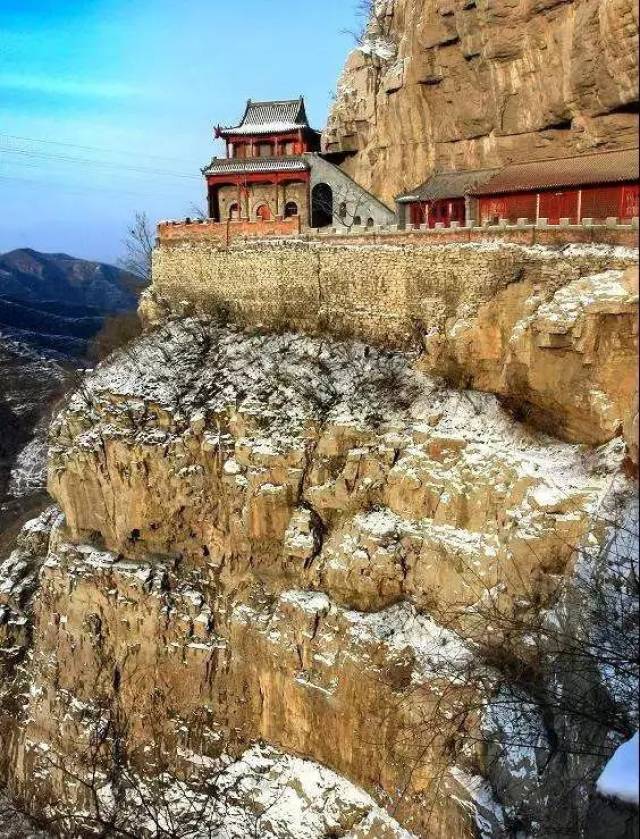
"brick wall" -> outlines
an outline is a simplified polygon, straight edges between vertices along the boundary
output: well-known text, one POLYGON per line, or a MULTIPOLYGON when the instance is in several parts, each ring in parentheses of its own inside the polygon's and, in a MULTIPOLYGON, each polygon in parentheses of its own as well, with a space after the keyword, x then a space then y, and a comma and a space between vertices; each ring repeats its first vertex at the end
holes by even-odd
POLYGON ((269 221, 255 221, 239 220, 218 222, 206 221, 163 222, 158 225, 157 232, 159 245, 171 242, 196 242, 200 241, 209 243, 211 247, 226 247, 236 240, 241 240, 254 238, 285 237, 298 235, 301 230, 301 217, 288 218, 290 219, 276 218, 269 221))
POLYGON ((339 243, 300 238, 233 241, 221 248, 214 242, 164 235, 154 253, 153 291, 176 311, 189 310, 207 315, 222 309, 240 323, 353 336, 387 346, 407 346, 415 340, 415 327, 419 324, 422 332, 433 326, 441 326, 447 317, 464 317, 511 283, 526 280, 558 287, 579 276, 633 263, 631 256, 589 253, 573 255, 537 248, 499 244, 478 247, 467 244, 430 246, 402 243, 350 243, 344 239, 339 243))
POLYGON ((390 242, 401 244, 421 244, 436 245, 458 243, 503 242, 507 244, 535 245, 537 244, 554 246, 572 244, 606 244, 637 248, 639 240, 638 229, 628 225, 618 225, 614 226, 600 225, 587 226, 579 225, 558 226, 558 225, 540 227, 529 225, 505 227, 476 227, 432 229, 428 230, 415 229, 361 231, 353 227, 348 234, 325 232, 317 234, 322 241, 344 242, 347 234, 348 241, 353 243, 390 242))

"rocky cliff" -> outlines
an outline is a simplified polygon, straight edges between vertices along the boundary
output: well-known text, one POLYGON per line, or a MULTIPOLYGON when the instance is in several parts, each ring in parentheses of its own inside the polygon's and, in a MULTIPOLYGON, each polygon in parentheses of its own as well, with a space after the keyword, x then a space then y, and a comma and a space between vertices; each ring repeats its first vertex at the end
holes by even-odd
POLYGON ((635 721, 634 608, 630 522, 634 485, 620 472, 626 449, 620 437, 598 450, 557 441, 515 423, 491 395, 450 388, 416 369, 416 356, 333 339, 245 332, 186 318, 165 323, 88 378, 52 426, 48 486, 59 504, 25 527, 17 548, 0 567, 1 769, 18 801, 58 831, 84 834, 199 837, 471 837, 584 835, 594 772, 635 721), (612 649, 601 663, 594 651, 612 649))
POLYGON ((348 57, 325 133, 327 149, 351 154, 342 165, 351 176, 392 205, 394 196, 424 181, 433 169, 469 169, 637 144, 638 82, 638 12, 635 0, 374 0, 370 20, 359 45, 348 57))

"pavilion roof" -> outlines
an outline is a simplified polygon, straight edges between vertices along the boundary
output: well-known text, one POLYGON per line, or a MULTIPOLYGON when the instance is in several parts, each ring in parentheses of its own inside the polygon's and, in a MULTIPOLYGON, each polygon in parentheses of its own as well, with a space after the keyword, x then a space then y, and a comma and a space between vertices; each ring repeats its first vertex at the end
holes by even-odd
POLYGON ((556 158, 508 165, 499 170, 495 175, 472 190, 473 194, 482 195, 595 184, 612 183, 637 180, 639 176, 638 148, 628 148, 620 150, 601 152, 567 158, 556 158))
POLYGON ((310 167, 308 161, 302 157, 296 156, 289 156, 285 157, 243 158, 213 158, 209 166, 202 170, 204 175, 236 174, 258 174, 264 172, 307 171, 310 167))
POLYGON ((471 192, 480 183, 487 180, 499 170, 491 169, 439 172, 434 174, 416 189, 400 196, 396 199, 399 203, 418 201, 434 201, 442 199, 463 197, 471 192))
POLYGON ((236 135, 250 135, 296 131, 300 129, 310 129, 303 97, 297 99, 257 102, 248 99, 244 115, 238 126, 218 128, 219 136, 236 135))

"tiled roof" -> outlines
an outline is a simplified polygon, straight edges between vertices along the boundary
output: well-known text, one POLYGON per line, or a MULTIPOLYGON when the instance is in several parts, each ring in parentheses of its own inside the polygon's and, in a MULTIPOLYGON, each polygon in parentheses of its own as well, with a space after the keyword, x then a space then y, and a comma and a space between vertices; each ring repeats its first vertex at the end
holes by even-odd
POLYGON ((299 99, 278 101, 256 102, 248 100, 244 115, 239 125, 232 127, 226 127, 219 130, 221 135, 234 134, 232 135, 271 133, 297 130, 301 128, 309 128, 305 107, 304 100, 301 96, 299 99))
POLYGON ((441 199, 463 197, 468 194, 477 186, 487 180, 499 170, 491 169, 446 172, 438 173, 433 175, 419 187, 409 193, 399 196, 396 200, 400 202, 423 201, 433 201, 441 199))
POLYGON ((638 148, 631 148, 618 151, 603 152, 569 158, 552 159, 507 165, 500 170, 491 178, 472 190, 473 194, 482 195, 550 188, 637 180, 639 176, 638 148))
POLYGON ((249 174, 265 172, 292 171, 305 171, 309 169, 309 164, 304 158, 290 156, 288 157, 252 158, 243 159, 239 158, 226 159, 222 158, 213 158, 209 166, 203 170, 203 175, 228 174, 249 174))

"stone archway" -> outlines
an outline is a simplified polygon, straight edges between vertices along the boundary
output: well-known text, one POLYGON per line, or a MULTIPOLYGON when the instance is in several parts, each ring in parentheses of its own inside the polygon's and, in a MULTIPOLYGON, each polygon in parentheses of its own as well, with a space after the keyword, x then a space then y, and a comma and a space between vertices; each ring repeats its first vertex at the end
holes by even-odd
POLYGON ((272 219, 272 215, 270 207, 265 203, 258 205, 255 211, 257 221, 269 221, 272 219))
POLYGON ((325 183, 318 183, 313 187, 312 194, 312 216, 311 226, 315 228, 319 228, 331 226, 333 222, 333 191, 329 185, 325 183))

